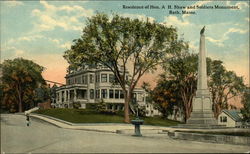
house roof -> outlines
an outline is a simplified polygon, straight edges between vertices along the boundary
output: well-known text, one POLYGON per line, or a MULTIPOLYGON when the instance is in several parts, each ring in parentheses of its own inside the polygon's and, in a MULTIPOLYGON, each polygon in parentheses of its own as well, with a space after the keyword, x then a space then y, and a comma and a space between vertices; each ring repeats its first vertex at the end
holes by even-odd
POLYGON ((233 120, 237 122, 242 120, 243 119, 239 116, 240 112, 239 110, 222 110, 222 112, 223 112, 233 119, 233 120))

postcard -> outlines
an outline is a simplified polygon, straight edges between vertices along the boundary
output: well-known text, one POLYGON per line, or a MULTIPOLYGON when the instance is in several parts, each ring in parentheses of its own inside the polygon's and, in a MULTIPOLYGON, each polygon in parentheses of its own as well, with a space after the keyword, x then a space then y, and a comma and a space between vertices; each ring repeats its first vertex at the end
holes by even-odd
POLYGON ((210 129, 215 122, 231 129, 238 129, 249 135, 245 127, 249 127, 249 123, 237 123, 246 117, 241 109, 247 109, 244 103, 244 95, 249 87, 249 2, 242 0, 217 1, 167 0, 144 0, 132 1, 128 0, 64 1, 30 1, 9 0, 0 2, 1 11, 0 28, 1 52, 0 56, 1 62, 1 153, 130 153, 172 153, 245 152, 250 151, 243 140, 228 143, 225 138, 217 139, 216 143, 210 143, 201 137, 190 140, 175 139, 171 137, 172 124, 192 128, 184 124, 194 124, 191 119, 200 118, 190 112, 196 112, 206 116, 216 116, 209 125, 203 120, 200 124, 210 129), (184 50, 192 59, 199 55, 195 62, 187 62, 185 58, 176 56, 184 50), (42 77, 50 91, 35 89, 42 87, 37 81, 42 77), (240 114, 232 119, 230 124, 230 114, 240 114), (43 68, 40 74, 34 75, 38 69, 43 68), (31 62, 40 66, 30 66, 31 62), (143 120, 136 121, 140 116, 143 120), (15 67, 20 69, 15 73, 15 67), (193 63, 192 67, 185 67, 193 63), (195 87, 188 87, 191 83, 195 87), (38 114, 45 114, 41 118, 38 114), (209 63, 205 58, 211 59, 209 63), (37 113, 29 115, 32 111, 37 113), (173 61, 179 58, 180 61, 173 61), (163 121, 162 117, 168 120, 163 121))

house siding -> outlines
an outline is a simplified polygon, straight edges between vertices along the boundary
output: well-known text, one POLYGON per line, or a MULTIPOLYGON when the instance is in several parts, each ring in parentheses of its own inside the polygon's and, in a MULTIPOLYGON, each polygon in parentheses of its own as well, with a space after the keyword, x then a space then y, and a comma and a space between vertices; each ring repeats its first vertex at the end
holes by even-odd
POLYGON ((218 117, 218 124, 221 125, 226 125, 226 127, 240 127, 241 126, 241 122, 237 122, 228 115, 226 113, 222 112, 218 117), (226 117, 227 121, 226 122, 222 122, 221 119, 221 118, 225 117, 226 117))

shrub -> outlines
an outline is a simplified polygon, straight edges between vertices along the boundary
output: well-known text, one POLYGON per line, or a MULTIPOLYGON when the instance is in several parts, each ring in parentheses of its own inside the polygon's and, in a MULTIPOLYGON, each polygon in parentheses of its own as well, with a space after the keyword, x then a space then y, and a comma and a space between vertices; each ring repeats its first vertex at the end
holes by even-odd
POLYGON ((73 108, 78 109, 81 107, 81 103, 79 102, 73 102, 73 108))
POLYGON ((100 112, 105 112, 106 110, 106 105, 103 99, 101 99, 101 100, 97 105, 97 111, 100 112))
POLYGON ((146 107, 144 106, 139 106, 138 111, 138 115, 141 117, 145 117, 147 113, 146 107))
POLYGON ((87 103, 86 105, 86 109, 97 110, 97 105, 99 104, 93 103, 87 103))
POLYGON ((107 109, 103 111, 100 111, 100 113, 110 115, 117 115, 117 111, 108 109, 107 109))

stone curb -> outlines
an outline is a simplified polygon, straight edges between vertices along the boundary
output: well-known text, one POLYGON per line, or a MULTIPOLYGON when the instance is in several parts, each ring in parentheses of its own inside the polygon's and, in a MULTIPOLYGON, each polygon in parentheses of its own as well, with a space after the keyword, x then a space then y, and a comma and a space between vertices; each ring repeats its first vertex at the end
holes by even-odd
POLYGON ((223 135, 205 134, 197 133, 183 132, 179 132, 169 131, 168 134, 169 137, 173 139, 189 140, 192 141, 206 142, 213 143, 227 144, 240 145, 249 146, 250 144, 250 137, 240 136, 233 136, 223 135))

